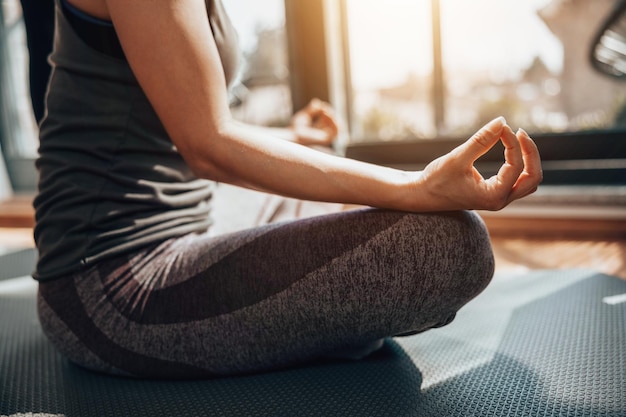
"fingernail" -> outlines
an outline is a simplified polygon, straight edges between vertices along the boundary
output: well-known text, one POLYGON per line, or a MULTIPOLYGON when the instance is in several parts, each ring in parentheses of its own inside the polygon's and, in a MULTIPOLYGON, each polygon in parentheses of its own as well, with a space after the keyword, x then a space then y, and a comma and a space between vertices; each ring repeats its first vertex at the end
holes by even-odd
POLYGON ((502 126, 506 126, 507 123, 505 118, 502 116, 500 116, 494 119, 490 122, 487 124, 499 124, 502 126))
POLYGON ((520 133, 520 132, 526 136, 529 136, 525 130, 520 127, 519 129, 518 127, 518 132, 516 133, 520 133))

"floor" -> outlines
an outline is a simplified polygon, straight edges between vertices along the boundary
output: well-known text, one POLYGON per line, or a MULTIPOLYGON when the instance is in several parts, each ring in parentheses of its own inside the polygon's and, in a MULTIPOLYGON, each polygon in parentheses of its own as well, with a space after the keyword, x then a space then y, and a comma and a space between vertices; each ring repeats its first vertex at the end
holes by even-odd
POLYGON ((492 237, 492 243, 496 258, 496 266, 499 271, 513 273, 544 269, 589 269, 626 279, 626 219, 622 216, 612 219, 600 216, 588 218, 519 217, 513 216, 509 217, 491 213, 482 213, 492 237))
POLYGON ((616 276, 626 280, 626 241, 611 241, 544 239, 511 238, 493 238, 492 241, 496 258, 496 265, 497 271, 513 273, 522 273, 530 270, 547 269, 590 269, 610 275, 616 276))

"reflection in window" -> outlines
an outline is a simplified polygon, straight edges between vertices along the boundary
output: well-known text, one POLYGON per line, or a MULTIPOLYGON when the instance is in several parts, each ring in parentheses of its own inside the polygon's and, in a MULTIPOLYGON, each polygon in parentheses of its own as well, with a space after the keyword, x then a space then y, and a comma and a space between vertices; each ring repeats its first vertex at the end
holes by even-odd
POLYGON ((225 7, 238 33, 243 55, 243 63, 240 73, 240 82, 231 90, 231 111, 237 119, 250 123, 271 126, 283 126, 287 124, 292 113, 291 96, 289 84, 288 57, 284 18, 284 0, 224 0, 225 7))
POLYGON ((0 11, 0 83, 1 87, 0 108, 0 134, 2 138, 3 152, 9 157, 34 157, 37 152, 38 143, 37 128, 31 106, 28 82, 28 53, 26 43, 26 36, 22 18, 21 7, 18 0, 2 0, 0 11))
POLYGON ((498 115, 504 115, 513 127, 521 126, 532 132, 559 132, 604 129, 626 125, 623 119, 626 96, 624 84, 595 72, 589 62, 589 48, 596 31, 615 4, 614 0, 464 0, 396 0, 384 2, 356 0, 346 0, 353 102, 353 137, 357 140, 398 140, 414 138, 464 137, 498 115), (435 89, 432 82, 439 66, 432 58, 437 53, 431 16, 440 16, 442 89, 435 89), (431 4, 440 10, 433 15, 431 4))

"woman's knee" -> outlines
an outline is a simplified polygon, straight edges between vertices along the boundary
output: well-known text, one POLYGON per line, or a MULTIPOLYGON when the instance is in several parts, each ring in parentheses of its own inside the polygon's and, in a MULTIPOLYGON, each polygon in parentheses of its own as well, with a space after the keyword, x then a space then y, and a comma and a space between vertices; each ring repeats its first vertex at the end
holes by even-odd
POLYGON ((490 282, 493 276, 495 267, 494 256, 488 231, 481 217, 473 211, 462 211, 449 214, 449 223, 451 240, 441 244, 453 254, 448 275, 450 290, 456 294, 450 298, 455 299, 459 308, 484 290, 490 282))
POLYGON ((489 233, 485 224, 481 217, 475 212, 471 211, 461 212, 467 216, 469 235, 465 242, 465 255, 466 269, 467 273, 465 278, 468 282, 468 286, 474 290, 474 295, 470 294, 471 298, 477 295, 484 290, 491 281, 493 277, 495 269, 495 261, 489 233))
POLYGON ((408 286, 398 297, 394 305, 394 312, 400 310, 405 321, 400 324, 395 334, 406 335, 418 333, 434 327, 440 327, 451 322, 460 308, 484 290, 491 280, 494 272, 494 260, 488 233, 482 220, 476 213, 467 211, 408 215, 402 223, 401 233, 407 246, 399 245, 393 251, 403 253, 406 261, 413 264, 403 270, 412 269, 410 281, 404 281, 408 286), (410 257, 409 252, 413 252, 414 256, 410 257))
MULTIPOLYGON (((421 246, 423 258, 416 267, 422 268, 418 278, 429 283, 433 298, 441 305, 448 305, 447 311, 454 312, 485 289, 493 277, 494 269, 494 257, 488 232, 484 223, 477 213, 470 211, 457 211, 459 212, 436 213, 428 215, 416 215, 415 220, 415 227, 422 231, 420 235, 424 242, 415 242, 418 251, 421 246)), ((425 285, 422 280, 418 285, 425 285)))

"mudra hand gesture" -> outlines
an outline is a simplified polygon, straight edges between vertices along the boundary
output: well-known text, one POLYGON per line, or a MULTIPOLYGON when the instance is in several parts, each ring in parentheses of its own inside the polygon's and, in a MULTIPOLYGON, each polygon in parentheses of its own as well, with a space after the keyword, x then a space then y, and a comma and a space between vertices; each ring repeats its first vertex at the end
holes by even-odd
POLYGON ((524 130, 520 129, 515 134, 503 118, 499 117, 483 127, 468 140, 447 154, 433 161, 422 171, 414 174, 416 176, 415 183, 423 197, 420 201, 421 210, 427 209, 440 210, 473 209, 499 210, 515 200, 533 193, 543 178, 539 153, 536 145, 524 130), (498 141, 502 142, 505 148, 504 156, 505 160, 497 174, 487 179, 483 178, 473 165, 476 160, 494 146, 498 141))

